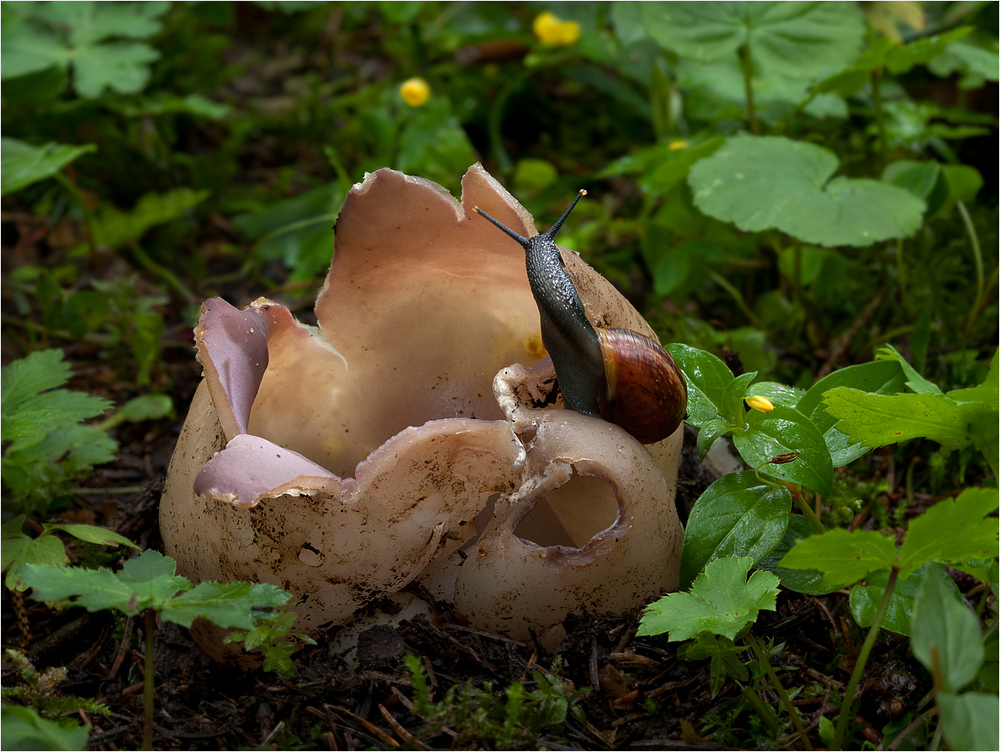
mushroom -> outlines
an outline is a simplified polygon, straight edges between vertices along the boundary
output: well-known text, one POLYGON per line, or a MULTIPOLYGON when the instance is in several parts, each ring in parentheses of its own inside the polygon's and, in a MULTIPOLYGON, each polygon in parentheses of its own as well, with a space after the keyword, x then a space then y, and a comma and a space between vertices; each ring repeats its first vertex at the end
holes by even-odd
MULTIPOLYGON (((525 639, 532 628, 554 643, 567 613, 632 609, 677 586, 683 530, 675 512, 674 494, 682 431, 646 447, 619 426, 562 406, 551 359, 545 357, 538 312, 527 277, 524 251, 471 210, 474 205, 526 239, 537 235, 530 214, 477 163, 465 174, 461 204, 437 184, 382 168, 351 190, 336 224, 334 261, 316 304, 318 328, 297 323, 286 307, 261 298, 242 311, 216 297, 205 302, 195 334, 203 375, 170 465, 159 516, 166 552, 178 561, 178 572, 194 580, 244 580, 274 583, 302 597, 296 629, 313 635, 326 625, 347 623, 357 611, 418 581, 437 598, 452 603, 474 626, 525 639)), ((652 329, 612 285, 572 252, 560 248, 563 264, 594 327, 625 329, 656 341, 652 329)))

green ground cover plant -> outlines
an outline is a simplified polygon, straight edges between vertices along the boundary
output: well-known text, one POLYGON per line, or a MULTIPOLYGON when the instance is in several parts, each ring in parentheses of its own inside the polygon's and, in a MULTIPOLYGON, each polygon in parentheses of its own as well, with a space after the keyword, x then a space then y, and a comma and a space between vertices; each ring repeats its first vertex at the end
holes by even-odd
MULTIPOLYGON (((2 372, 4 642, 29 652, 41 633, 75 613, 133 615, 183 626, 200 613, 237 629, 230 638, 264 658, 259 689, 227 689, 253 724, 282 694, 280 725, 224 738, 228 746, 387 744, 363 724, 403 723, 412 739, 382 725, 406 744, 615 746, 638 736, 741 746, 996 749, 997 716, 998 218, 996 167, 997 4, 987 3, 442 3, 75 3, 1 3, 3 237, 2 372), (532 673, 531 647, 505 645, 505 667, 525 648, 520 672, 489 674, 482 635, 442 652, 414 643, 395 694, 367 678, 366 701, 326 669, 325 645, 306 650, 282 590, 260 596, 250 584, 217 584, 205 599, 156 550, 155 511, 139 518, 143 488, 155 489, 198 377, 189 335, 201 301, 216 294, 245 303, 261 294, 280 299, 305 320, 329 262, 338 207, 364 172, 387 166, 437 181, 451 190, 478 159, 546 226, 581 186, 589 190, 561 239, 621 288, 652 323, 685 374, 699 459, 728 446, 745 468, 699 487, 686 520, 680 591, 648 605, 633 641, 569 631, 566 661, 532 673), (878 659, 885 645, 919 688, 896 714, 873 709, 879 684, 895 670, 878 659), (807 627, 818 652, 776 627, 804 602, 843 626, 828 634, 820 620, 807 627), (690 680, 675 709, 641 667, 666 655, 684 658, 657 679, 661 687, 690 680)), ((46 702, 66 700, 51 666, 22 656, 7 662, 20 694, 4 694, 4 744, 83 749, 91 726, 109 729, 94 697, 79 696, 74 718, 46 702)), ((147 743, 153 711, 103 699, 119 720, 132 712, 134 731, 123 746, 147 743)))

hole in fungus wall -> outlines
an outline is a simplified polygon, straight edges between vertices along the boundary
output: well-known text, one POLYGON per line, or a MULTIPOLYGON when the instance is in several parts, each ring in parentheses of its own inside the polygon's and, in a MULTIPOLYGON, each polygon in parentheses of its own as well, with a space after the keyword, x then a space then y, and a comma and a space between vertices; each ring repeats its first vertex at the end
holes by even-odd
POLYGON ((575 471, 568 482, 550 491, 539 499, 515 527, 514 534, 522 539, 543 547, 560 546, 579 548, 587 544, 594 536, 615 524, 619 513, 619 504, 613 483, 602 477, 591 475, 579 475, 575 471))

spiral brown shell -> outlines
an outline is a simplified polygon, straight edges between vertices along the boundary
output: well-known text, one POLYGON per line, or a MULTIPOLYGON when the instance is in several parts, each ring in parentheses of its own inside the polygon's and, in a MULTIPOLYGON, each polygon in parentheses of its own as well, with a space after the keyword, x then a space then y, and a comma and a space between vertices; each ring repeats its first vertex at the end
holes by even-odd
POLYGON ((671 356, 655 341, 630 331, 618 329, 598 329, 605 369, 607 385, 606 394, 599 396, 598 405, 603 418, 620 426, 645 445, 660 441, 673 433, 683 421, 687 402, 687 393, 683 375, 671 356))

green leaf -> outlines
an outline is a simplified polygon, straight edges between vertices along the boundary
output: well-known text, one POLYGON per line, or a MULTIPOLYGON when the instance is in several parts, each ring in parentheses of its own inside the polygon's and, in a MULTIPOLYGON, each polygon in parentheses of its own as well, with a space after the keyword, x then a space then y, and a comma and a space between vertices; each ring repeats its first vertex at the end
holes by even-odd
POLYGON ((813 569, 822 572, 821 585, 831 591, 850 585, 868 576, 870 572, 891 568, 895 564, 896 550, 894 541, 874 531, 848 531, 841 528, 835 528, 822 534, 814 535, 800 541, 779 563, 781 567, 792 569, 813 569))
POLYGON ((254 212, 239 215, 234 220, 235 226, 255 242, 254 255, 262 259, 280 259, 288 269, 314 274, 329 264, 332 251, 331 229, 336 221, 344 196, 339 184, 329 184, 311 190, 297 197, 280 201, 254 212))
POLYGON ((103 203, 93 218, 92 229, 94 243, 101 246, 117 248, 138 240, 152 227, 171 221, 183 216, 191 209, 205 200, 209 196, 209 191, 196 191, 186 188, 180 188, 161 194, 151 193, 143 196, 131 212, 121 212, 108 203, 103 203))
POLYGON ((80 540, 99 545, 109 545, 114 546, 123 545, 135 549, 140 548, 127 538, 116 532, 100 527, 83 524, 63 524, 53 525, 47 524, 46 527, 50 529, 60 529, 80 540))
POLYGON ((766 556, 783 538, 792 502, 790 493, 785 487, 766 484, 760 481, 752 470, 723 476, 706 489, 692 508, 685 530, 680 576, 680 587, 687 587, 711 560, 727 556, 748 557, 754 565, 766 556))
POLYGON ((779 577, 782 587, 792 590, 812 595, 826 594, 840 588, 822 585, 823 573, 813 569, 794 569, 784 568, 778 565, 785 555, 795 546, 798 541, 809 537, 817 532, 811 522, 801 514, 791 514, 783 537, 774 550, 757 564, 758 569, 772 572, 779 577))
POLYGON ((836 428, 848 436, 851 442, 867 447, 885 446, 920 437, 928 438, 939 443, 947 450, 960 449, 973 443, 981 431, 986 431, 997 421, 977 403, 958 403, 943 396, 934 394, 900 394, 892 396, 869 394, 845 387, 838 387, 827 392, 823 399, 827 412, 837 420, 836 428))
POLYGON ((906 386, 918 394, 943 394, 940 388, 920 375, 892 345, 886 345, 875 351, 876 359, 882 361, 893 361, 899 364, 906 377, 906 386))
POLYGON ((833 464, 823 436, 810 420, 797 410, 777 404, 772 411, 765 413, 752 409, 747 415, 748 430, 734 432, 733 441, 742 458, 749 465, 768 475, 799 484, 825 495, 831 493, 833 480, 833 464), (789 461, 773 463, 772 458, 793 456, 789 461))
POLYGON ((25 16, 9 29, 10 24, 4 23, 4 79, 54 67, 63 68, 73 65, 75 89, 80 96, 91 98, 100 96, 107 87, 121 94, 136 94, 144 88, 150 76, 149 64, 159 58, 159 53, 145 43, 125 40, 145 39, 157 33, 161 27, 159 19, 169 8, 168 2, 137 3, 54 2, 32 4, 25 16))
POLYGON ((756 376, 756 372, 748 372, 734 378, 728 383, 723 391, 719 406, 719 413, 731 426, 743 428, 746 424, 746 409, 743 402, 750 384, 756 376))
MULTIPOLYGON (((881 623, 881 627, 905 636, 911 635, 911 620, 914 602, 926 577, 935 577, 940 579, 944 585, 958 594, 958 588, 941 567, 928 563, 918 569, 909 578, 897 580, 889 600, 887 610, 881 623)), ((889 570, 882 570, 868 575, 865 586, 858 584, 851 588, 849 602, 852 614, 857 624, 864 628, 872 627, 888 584, 889 570)))
MULTIPOLYGON (((204 617, 220 627, 231 627, 249 630, 254 627, 253 606, 282 606, 292 598, 291 594, 273 585, 262 584, 205 582, 169 601, 161 612, 161 618, 189 628, 195 618, 204 617)), ((247 648, 251 649, 248 638, 247 648)))
POLYGON ((883 240, 910 236, 921 226, 925 204, 905 190, 879 181, 841 177, 831 178, 838 166, 837 157, 830 151, 815 145, 779 137, 736 136, 730 139, 714 154, 693 166, 688 179, 696 206, 708 216, 734 223, 741 231, 756 232, 773 228, 810 243, 825 246, 847 245, 866 246, 883 240))
POLYGON ((931 674, 940 671, 941 688, 946 692, 957 691, 974 680, 985 657, 979 620, 973 612, 963 604, 959 596, 945 585, 939 578, 929 577, 924 580, 913 607, 911 646, 914 655, 931 674))
POLYGON ((59 144, 51 142, 37 147, 11 138, 1 138, 0 146, 0 195, 5 195, 51 176, 84 154, 96 151, 96 146, 92 144, 78 146, 59 144))
POLYGON ((948 748, 956 750, 982 750, 989 752, 1000 748, 1000 706, 995 695, 970 692, 960 695, 943 692, 936 697, 941 718, 941 722, 948 748))
POLYGON ((858 389, 867 393, 896 394, 903 388, 904 375, 898 363, 886 361, 874 361, 837 370, 817 382, 810 388, 798 403, 797 409, 809 418, 822 434, 829 450, 834 467, 843 467, 869 451, 865 446, 856 443, 851 444, 849 438, 835 427, 837 420, 826 412, 821 398, 831 389, 842 386, 858 389))
POLYGON ((958 563, 967 558, 995 557, 997 553, 998 519, 992 513, 1000 504, 997 488, 971 488, 964 490, 955 500, 947 499, 939 502, 911 521, 906 538, 899 552, 898 565, 901 571, 900 577, 905 577, 913 570, 930 560, 935 560, 958 563))
POLYGON ((697 447, 699 455, 699 459, 703 460, 713 444, 720 437, 730 434, 733 429, 725 420, 719 419, 704 422, 699 431, 697 439, 697 447))
POLYGON ((59 750, 74 751, 83 750, 87 747, 90 730, 90 725, 82 726, 72 721, 65 725, 43 718, 32 708, 5 703, 2 708, 2 723, 0 723, 0 746, 6 750, 59 750))
POLYGON ((687 422, 697 427, 710 420, 717 419, 721 413, 720 407, 725 389, 733 379, 733 374, 721 359, 703 350, 677 343, 670 343, 665 348, 678 364, 684 374, 688 391, 687 422))
POLYGON ((828 68, 842 68, 849 64, 857 54, 864 32, 862 17, 855 6, 846 3, 772 2, 745 3, 739 2, 650 2, 641 5, 646 32, 662 46, 685 57, 704 62, 735 54, 742 45, 749 45, 752 60, 769 72, 810 77, 828 68))
POLYGON ((152 550, 142 551, 138 557, 126 561, 117 576, 120 581, 131 589, 139 598, 139 611, 151 607, 159 609, 179 592, 189 589, 191 584, 186 578, 175 576, 176 562, 171 558, 152 550))
POLYGON ((692 642, 678 648, 677 656, 687 660, 697 660, 710 659, 710 693, 713 698, 722 690, 727 677, 731 675, 741 682, 748 682, 749 672, 746 666, 740 659, 739 655, 747 650, 746 646, 737 647, 727 638, 708 633, 700 633, 692 642))
POLYGON ((140 609, 128 608, 130 602, 134 596, 133 590, 119 580, 113 573, 106 569, 85 570, 74 567, 57 567, 49 565, 36 565, 28 564, 21 567, 20 571, 23 581, 33 589, 32 598, 53 602, 71 598, 70 605, 79 605, 92 612, 113 608, 134 614, 140 609))
POLYGON ((682 148, 671 148, 670 144, 665 145, 662 152, 644 172, 638 182, 641 189, 652 196, 663 195, 686 179, 692 166, 700 160, 712 154, 725 143, 725 139, 719 135, 702 142, 682 148))
POLYGON ((693 638, 704 632, 725 636, 732 640, 746 627, 755 621, 760 610, 774 610, 778 588, 778 577, 768 572, 755 572, 747 581, 747 574, 752 564, 752 558, 725 557, 710 562, 692 585, 690 593, 675 593, 667 595, 649 606, 642 616, 637 634, 641 636, 669 633, 669 641, 679 641, 693 638))
POLYGON ((94 465, 114 460, 118 444, 103 431, 91 426, 76 424, 63 424, 39 441, 33 437, 21 438, 8 447, 0 463, 4 482, 23 507, 44 511, 53 499, 69 492, 71 479, 90 471, 94 465))
POLYGON ((65 383, 71 374, 71 368, 63 359, 63 350, 54 349, 35 352, 2 368, 2 396, 0 400, 0 413, 2 425, 2 437, 5 442, 23 439, 41 440, 52 428, 62 424, 71 423, 98 415, 110 407, 110 401, 78 392, 72 392, 55 388, 65 383))
POLYGON ((158 419, 169 416, 173 411, 173 401, 168 395, 142 395, 131 399, 119 408, 110 416, 98 424, 99 428, 105 431, 126 422, 141 422, 158 419))
POLYGON ((8 572, 5 583, 11 590, 25 591, 29 586, 21 577, 21 567, 26 564, 54 565, 59 566, 66 564, 69 560, 62 542, 54 535, 43 534, 34 539, 23 537, 11 539, 4 539, 2 550, 2 570, 8 572))

